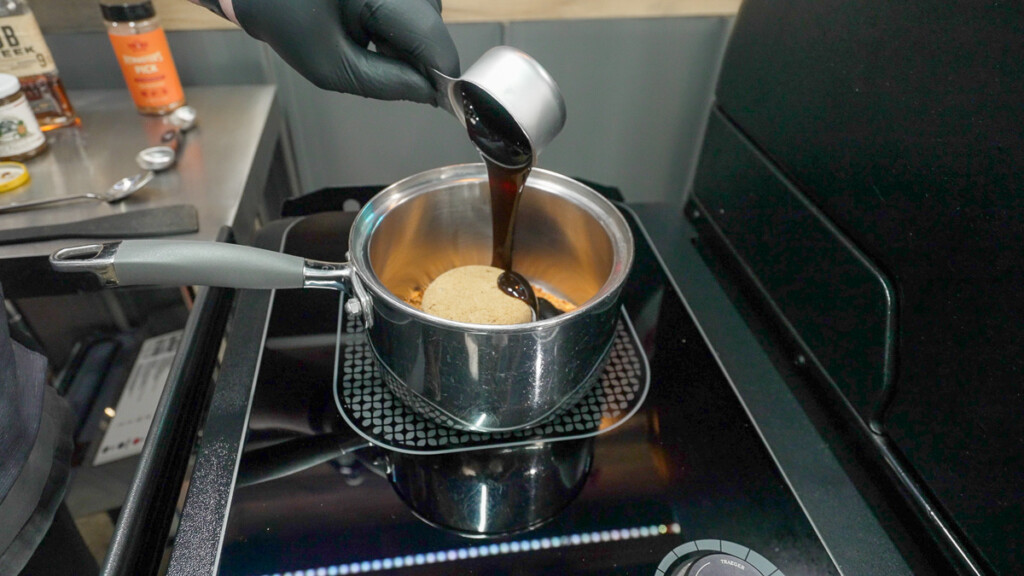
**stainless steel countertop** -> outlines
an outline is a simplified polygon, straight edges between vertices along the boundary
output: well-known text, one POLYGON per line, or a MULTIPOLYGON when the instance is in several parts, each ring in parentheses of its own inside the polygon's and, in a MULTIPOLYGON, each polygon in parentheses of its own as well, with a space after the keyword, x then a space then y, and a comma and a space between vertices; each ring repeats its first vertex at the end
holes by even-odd
MULTIPOLYGON (((283 121, 276 103, 274 86, 186 87, 187 102, 198 110, 198 125, 187 133, 176 168, 157 174, 153 181, 126 201, 112 205, 88 200, 0 215, 0 230, 64 223, 123 212, 177 204, 193 204, 199 212, 199 233, 175 236, 181 239, 214 240, 223 225, 236 226, 242 242, 254 229, 254 210, 239 209, 252 196, 262 195, 273 150, 283 131, 283 121)), ((82 125, 47 132, 48 151, 26 162, 32 182, 13 191, 0 194, 0 205, 57 195, 71 195, 104 190, 117 180, 140 171, 134 160, 138 150, 157 144, 169 126, 163 118, 138 115, 126 90, 86 90, 68 92, 82 125)), ((42 257, 59 248, 80 243, 73 239, 36 243, 0 245, 0 258, 42 257)))

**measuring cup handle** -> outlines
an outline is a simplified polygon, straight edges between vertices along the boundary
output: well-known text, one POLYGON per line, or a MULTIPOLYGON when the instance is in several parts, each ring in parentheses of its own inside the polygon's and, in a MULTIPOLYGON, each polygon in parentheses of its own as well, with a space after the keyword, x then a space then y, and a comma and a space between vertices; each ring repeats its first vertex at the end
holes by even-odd
POLYGON ((460 122, 464 123, 464 118, 459 103, 458 98, 454 91, 455 85, 458 79, 449 77, 442 73, 434 69, 430 69, 429 74, 437 93, 437 100, 440 107, 457 118, 460 122))

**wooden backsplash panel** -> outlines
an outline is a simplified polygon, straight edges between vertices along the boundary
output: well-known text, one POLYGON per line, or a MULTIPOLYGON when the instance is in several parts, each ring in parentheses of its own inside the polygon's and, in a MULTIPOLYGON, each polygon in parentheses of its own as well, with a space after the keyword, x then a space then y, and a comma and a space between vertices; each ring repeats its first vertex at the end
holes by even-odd
MULTIPOLYGON (((651 18, 663 17, 734 15, 742 0, 443 0, 445 20, 452 23, 469 22, 499 22, 572 19, 651 18)), ((30 3, 45 33, 55 33, 103 31, 104 27, 97 2, 86 0, 35 0, 30 3)), ((167 30, 233 29, 234 25, 185 0, 154 0, 157 12, 167 30)))
MULTIPOLYGON (((30 0, 30 5, 35 13, 44 33, 97 32, 105 29, 98 2, 94 0, 30 0)), ((235 26, 215 16, 203 8, 196 6, 185 0, 153 0, 157 13, 166 29, 177 30, 231 28, 235 26)))

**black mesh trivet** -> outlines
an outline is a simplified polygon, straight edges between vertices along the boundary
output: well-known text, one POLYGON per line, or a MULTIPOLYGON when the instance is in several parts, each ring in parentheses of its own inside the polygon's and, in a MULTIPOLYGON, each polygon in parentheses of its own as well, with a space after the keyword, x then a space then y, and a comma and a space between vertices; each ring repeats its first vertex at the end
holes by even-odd
POLYGON ((505 432, 487 433, 463 431, 440 425, 407 407, 383 381, 359 320, 350 319, 342 310, 340 332, 336 358, 335 401, 344 419, 358 433, 374 444, 386 449, 415 454, 432 454, 521 445, 542 441, 555 441, 584 438, 605 432, 620 425, 639 409, 649 389, 649 375, 647 362, 626 314, 620 316, 609 360, 597 384, 575 405, 548 422, 529 428, 505 432))

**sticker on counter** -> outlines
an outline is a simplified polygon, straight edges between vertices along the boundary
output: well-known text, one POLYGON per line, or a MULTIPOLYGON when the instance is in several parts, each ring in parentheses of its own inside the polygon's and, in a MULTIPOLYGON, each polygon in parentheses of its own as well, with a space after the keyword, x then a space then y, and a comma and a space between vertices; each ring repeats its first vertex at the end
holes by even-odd
POLYGON ((117 404, 113 410, 107 408, 107 414, 112 417, 93 461, 94 466, 140 454, 169 374, 171 366, 180 343, 183 331, 179 330, 148 339, 143 343, 117 404))

